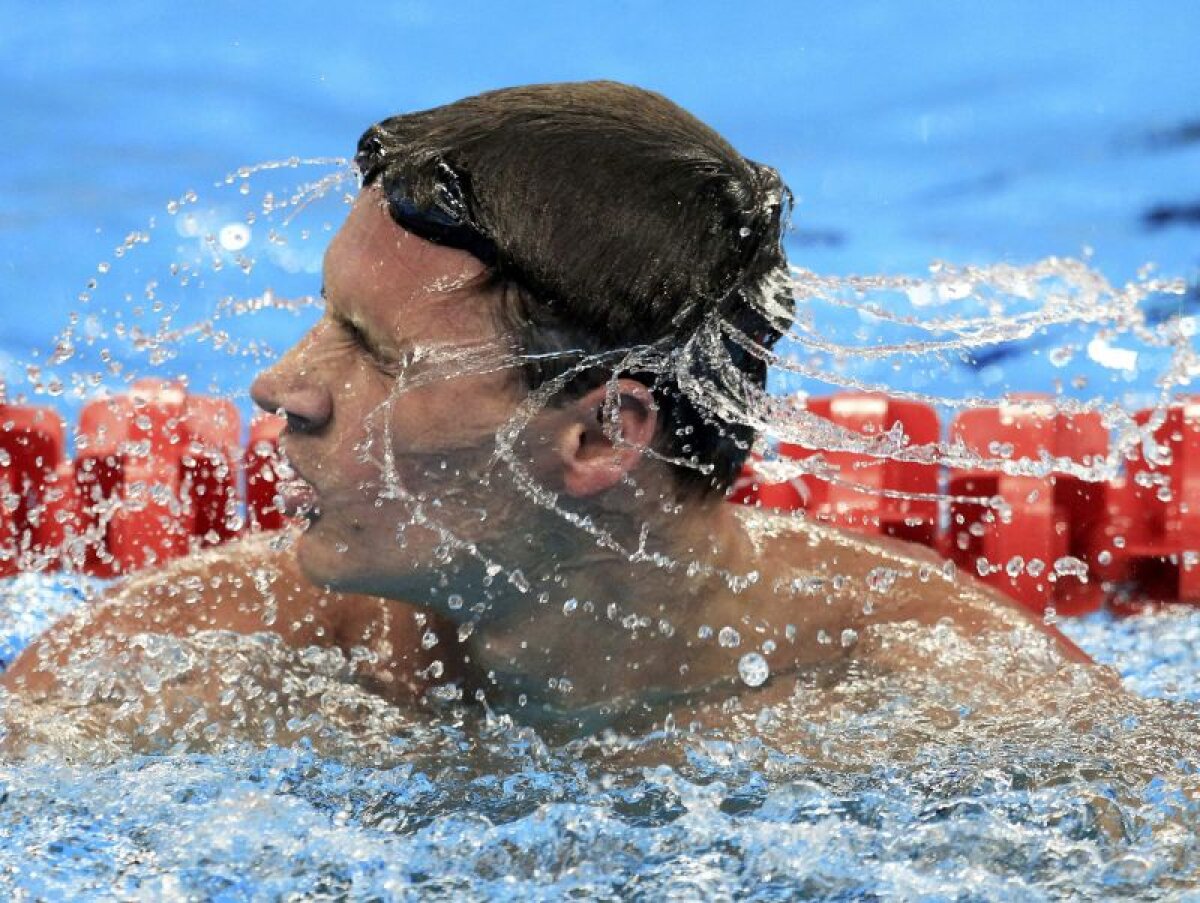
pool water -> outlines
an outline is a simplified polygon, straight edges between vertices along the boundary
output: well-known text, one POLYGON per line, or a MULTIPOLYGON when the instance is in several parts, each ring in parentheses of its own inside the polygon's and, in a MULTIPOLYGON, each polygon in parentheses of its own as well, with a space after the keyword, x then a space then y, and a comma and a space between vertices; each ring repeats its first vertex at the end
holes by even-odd
MULTIPOLYGON (((555 745, 501 717, 447 706, 432 719, 389 706, 355 686, 340 653, 285 650, 268 634, 247 637, 205 632, 185 641, 148 637, 117 668, 94 662, 65 677, 68 690, 53 704, 4 699, 5 760, 0 769, 0 888, 9 899, 313 899, 750 898, 1013 900, 1187 897, 1200 892, 1200 609, 1180 607, 1120 621, 1105 615, 1064 623, 1069 634, 1123 677, 1123 691, 1091 669, 1059 664, 1033 633, 993 638, 982 648, 945 629, 889 638, 923 650, 924 661, 910 670, 806 675, 789 701, 760 710, 750 696, 720 731, 679 726, 633 738, 606 736, 555 745)), ((47 619, 84 602, 74 579, 24 576, 4 583, 5 630, 16 647, 47 619)))

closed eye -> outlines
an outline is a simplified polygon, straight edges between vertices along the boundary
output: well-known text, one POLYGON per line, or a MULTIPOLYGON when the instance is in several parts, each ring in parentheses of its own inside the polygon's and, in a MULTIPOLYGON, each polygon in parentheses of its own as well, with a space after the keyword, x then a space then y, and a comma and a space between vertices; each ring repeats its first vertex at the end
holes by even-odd
MULTIPOLYGON (((410 355, 402 354, 398 360, 393 355, 386 352, 374 341, 370 334, 341 312, 330 308, 327 302, 326 315, 354 346, 371 357, 375 367, 390 375, 396 375, 410 363, 410 355)), ((324 288, 321 296, 325 297, 324 288)))
POLYGON ((398 358, 380 348, 365 331, 351 320, 336 313, 330 313, 331 318, 346 338, 358 349, 369 356, 377 369, 390 376, 397 376, 411 364, 411 355, 403 354, 398 358))
POLYGON ((376 350, 363 330, 352 321, 339 315, 334 315, 333 318, 339 327, 348 338, 364 349, 374 354, 376 350))

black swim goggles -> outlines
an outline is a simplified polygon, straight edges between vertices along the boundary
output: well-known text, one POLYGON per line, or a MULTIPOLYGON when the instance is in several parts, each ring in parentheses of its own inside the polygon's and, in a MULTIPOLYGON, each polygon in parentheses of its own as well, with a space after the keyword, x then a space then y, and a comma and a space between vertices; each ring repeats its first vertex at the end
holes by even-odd
POLYGON ((439 161, 436 166, 437 175, 430 204, 422 205, 415 200, 406 181, 402 177, 385 173, 379 180, 393 220, 409 232, 436 244, 467 251, 489 267, 495 266, 498 256, 497 244, 473 223, 461 178, 449 165, 439 161))

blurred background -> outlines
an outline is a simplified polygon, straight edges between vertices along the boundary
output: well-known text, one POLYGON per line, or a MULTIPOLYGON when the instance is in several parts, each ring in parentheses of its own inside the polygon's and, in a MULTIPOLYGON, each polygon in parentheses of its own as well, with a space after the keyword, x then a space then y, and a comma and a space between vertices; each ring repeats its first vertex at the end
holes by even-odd
MULTIPOLYGON (((0 1, 0 372, 11 396, 26 390, 28 366, 46 355, 97 273, 126 235, 164 217, 167 202, 189 190, 204 191, 241 166, 293 156, 349 156, 363 127, 389 114, 435 105, 493 87, 539 81, 611 78, 661 91, 712 124, 748 156, 778 166, 798 199, 789 246, 794 263, 821 273, 925 273, 935 259, 967 264, 1026 263, 1051 255, 1090 256, 1091 266, 1118 284, 1152 262, 1161 274, 1187 279, 1193 292, 1169 304, 1195 305, 1200 252, 1200 5, 1190 0, 1051 4, 1029 0, 727 3, 691 2, 401 2, 369 4, 211 2, 199 4, 0 1)), ((144 255, 136 281, 173 260, 177 247, 159 242, 144 255)))

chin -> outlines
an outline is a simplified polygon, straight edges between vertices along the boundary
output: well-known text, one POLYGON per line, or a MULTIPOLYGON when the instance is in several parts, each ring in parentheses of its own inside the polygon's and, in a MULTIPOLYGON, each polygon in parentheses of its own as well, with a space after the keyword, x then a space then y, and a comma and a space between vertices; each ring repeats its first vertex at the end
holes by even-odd
POLYGON ((317 585, 337 588, 326 568, 319 566, 315 559, 322 556, 314 555, 312 544, 305 535, 297 541, 295 548, 295 557, 300 570, 306 579, 317 585))
POLYGON ((323 535, 316 524, 300 536, 295 549, 296 560, 302 573, 312 583, 340 592, 364 594, 394 598, 408 598, 421 587, 429 586, 428 575, 380 573, 380 565, 384 562, 392 566, 399 563, 400 553, 398 549, 389 554, 369 551, 361 542, 339 542, 323 535), (339 551, 338 546, 347 547, 345 551, 339 551))
POLYGON ((295 557, 301 571, 308 580, 317 585, 336 590, 351 590, 354 570, 349 553, 338 552, 333 544, 321 536, 315 535, 316 531, 311 527, 300 535, 295 547, 295 557))

